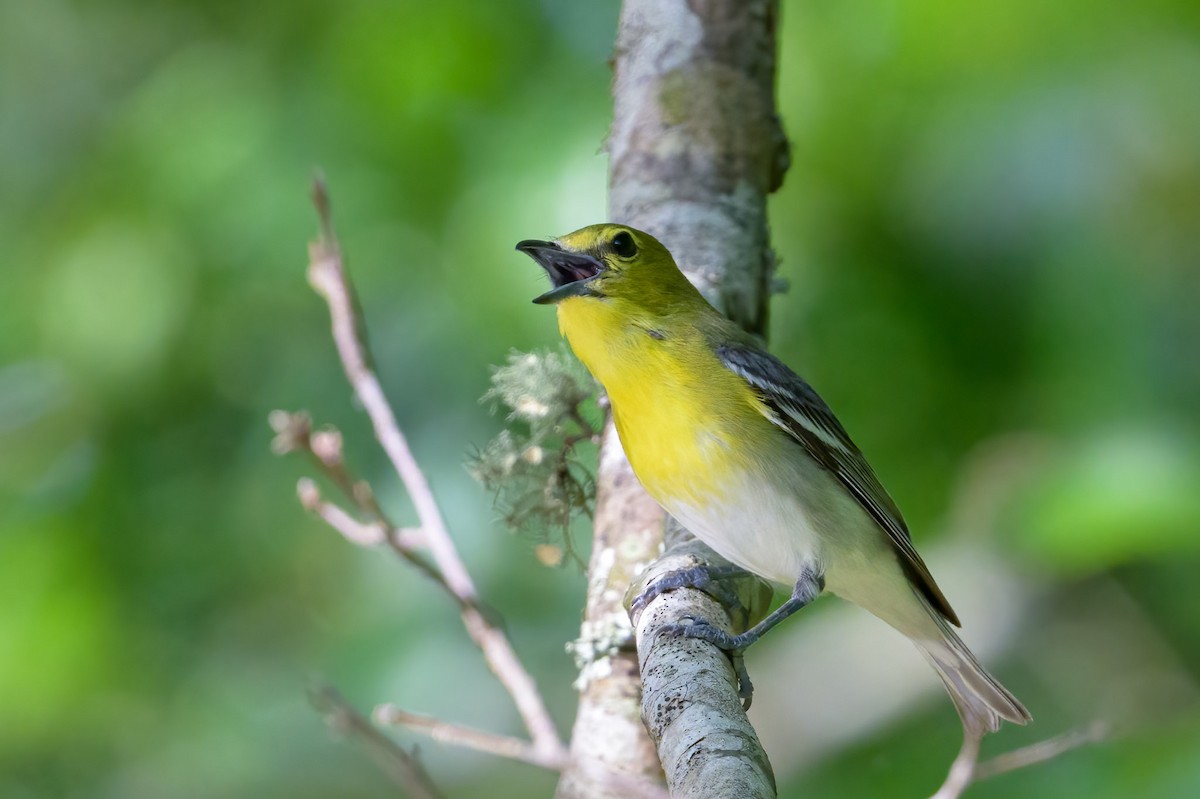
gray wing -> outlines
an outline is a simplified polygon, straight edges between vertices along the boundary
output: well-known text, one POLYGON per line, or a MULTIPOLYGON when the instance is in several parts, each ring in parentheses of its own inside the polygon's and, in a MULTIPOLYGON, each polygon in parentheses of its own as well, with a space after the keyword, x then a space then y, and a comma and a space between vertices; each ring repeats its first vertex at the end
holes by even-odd
POLYGON ((914 547, 907 527, 899 510, 865 459, 828 406, 808 384, 774 356, 756 348, 732 344, 717 347, 718 356, 725 366, 748 382, 764 404, 769 419, 802 445, 817 462, 835 476, 888 536, 908 577, 936 609, 949 621, 960 626, 958 618, 914 547))

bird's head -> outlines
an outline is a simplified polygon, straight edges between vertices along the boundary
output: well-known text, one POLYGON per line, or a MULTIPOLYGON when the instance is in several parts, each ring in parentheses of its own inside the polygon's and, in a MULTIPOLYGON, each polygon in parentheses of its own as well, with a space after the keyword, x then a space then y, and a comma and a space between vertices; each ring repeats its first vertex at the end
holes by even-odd
POLYGON ((552 284, 551 290, 534 299, 534 303, 543 304, 584 301, 634 306, 648 310, 658 310, 673 301, 700 297, 680 271, 667 249, 651 235, 623 225, 599 224, 586 227, 552 241, 526 240, 517 244, 516 249, 529 255, 547 272, 552 284))

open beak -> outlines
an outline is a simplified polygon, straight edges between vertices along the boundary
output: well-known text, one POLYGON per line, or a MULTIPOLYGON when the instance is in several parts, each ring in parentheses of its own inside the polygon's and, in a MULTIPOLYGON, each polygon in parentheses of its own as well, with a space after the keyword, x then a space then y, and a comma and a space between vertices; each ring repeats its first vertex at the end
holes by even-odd
POLYGON ((588 255, 566 251, 556 243, 536 240, 523 240, 516 245, 516 250, 526 253, 545 269, 554 288, 532 300, 537 304, 551 304, 573 296, 599 296, 590 283, 604 268, 600 261, 588 255))

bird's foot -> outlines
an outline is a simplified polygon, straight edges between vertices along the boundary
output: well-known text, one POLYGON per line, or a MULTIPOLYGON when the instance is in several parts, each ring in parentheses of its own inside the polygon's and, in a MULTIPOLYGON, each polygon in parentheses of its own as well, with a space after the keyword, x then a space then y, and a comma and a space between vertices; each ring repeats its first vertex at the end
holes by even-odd
POLYGON ((668 572, 655 580, 644 588, 633 601, 630 610, 633 617, 641 613, 652 600, 662 594, 680 588, 691 587, 702 591, 727 608, 739 608, 742 604, 735 591, 724 586, 723 581, 746 575, 747 571, 731 565, 702 565, 668 572))
POLYGON ((659 628, 657 635, 665 635, 671 637, 691 638, 706 641, 726 652, 729 656, 738 681, 738 696, 743 700, 743 709, 748 710, 751 706, 753 694, 753 686, 744 662, 743 652, 745 648, 756 641, 758 636, 749 631, 740 635, 734 635, 720 629, 703 619, 687 619, 681 622, 666 624, 659 628))

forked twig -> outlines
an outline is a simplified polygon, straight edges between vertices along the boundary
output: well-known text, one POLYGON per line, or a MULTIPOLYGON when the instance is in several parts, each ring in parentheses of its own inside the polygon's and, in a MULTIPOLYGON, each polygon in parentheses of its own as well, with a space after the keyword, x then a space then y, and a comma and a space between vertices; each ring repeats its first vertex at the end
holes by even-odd
POLYGON ((346 701, 336 689, 328 685, 321 685, 314 688, 311 693, 312 702, 335 730, 361 739, 382 770, 398 785, 409 792, 414 799, 442 799, 442 795, 415 756, 406 751, 381 732, 346 701))
POLYGON ((377 706, 372 716, 377 723, 402 726, 422 732, 435 740, 527 763, 554 771, 561 770, 565 764, 565 759, 549 758, 538 751, 528 741, 510 736, 499 735, 467 726, 442 721, 432 717, 411 713, 391 704, 377 706))
POLYGON ((1102 721, 1096 721, 1086 728, 1074 730, 997 756, 982 762, 978 761, 979 741, 967 740, 951 768, 946 780, 932 799, 958 799, 973 784, 999 775, 1041 763, 1078 748, 1105 740, 1110 732, 1109 725, 1102 721))
POLYGON ((998 755, 977 765, 975 769, 974 778, 976 782, 1047 761, 1072 750, 1104 741, 1110 734, 1109 724, 1102 721, 1097 721, 1085 728, 1069 731, 1058 736, 1038 742, 1004 754, 998 755))
POLYGON ((567 752, 535 683, 516 654, 505 632, 482 611, 476 588, 449 533, 438 503, 396 420, 373 367, 359 307, 332 224, 328 194, 322 178, 314 180, 312 196, 320 221, 320 236, 309 247, 308 281, 329 307, 332 335, 348 381, 372 422, 376 438, 385 451, 413 503, 420 524, 416 530, 400 530, 385 519, 366 483, 352 481, 341 462, 340 437, 323 439, 307 430, 291 430, 284 415, 273 415, 272 424, 284 443, 278 449, 307 449, 326 472, 374 522, 365 525, 338 506, 322 500, 313 483, 302 481, 298 489, 303 503, 347 539, 362 546, 385 543, 441 586, 457 603, 464 626, 490 668, 512 698, 530 736, 529 757, 518 758, 541 765, 565 762, 567 752), (430 564, 416 548, 418 544, 428 551, 430 564))

